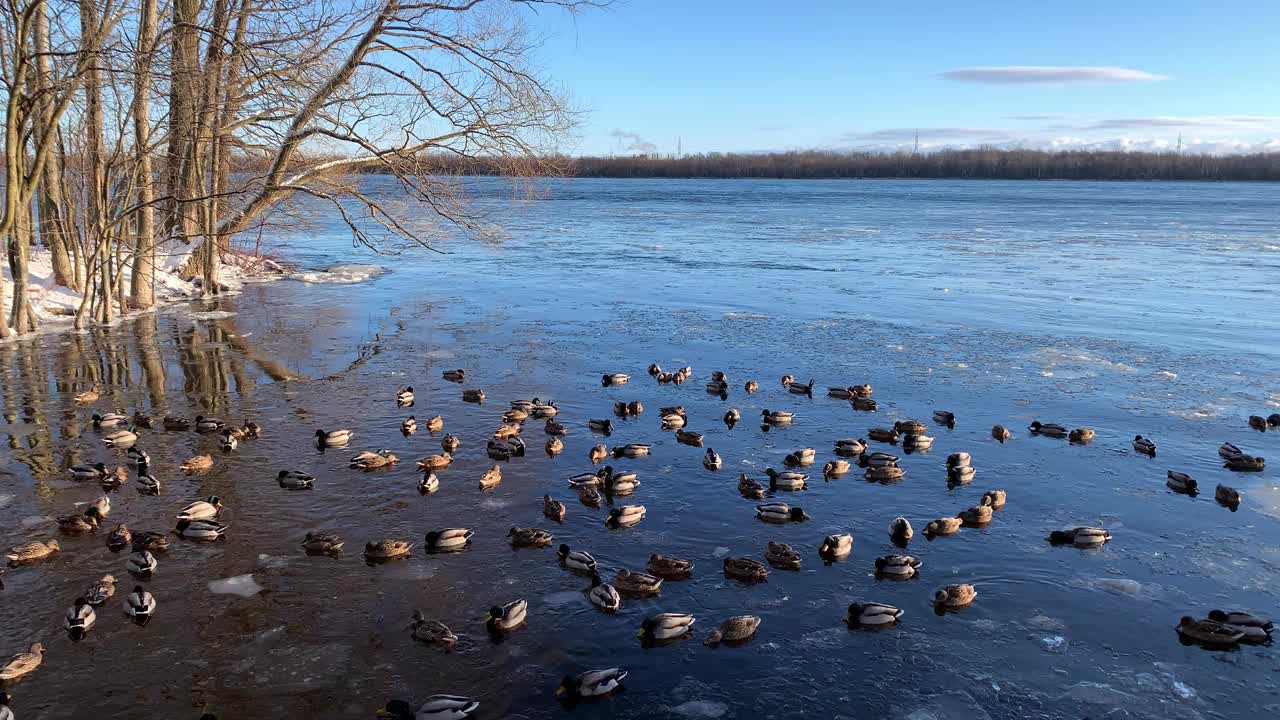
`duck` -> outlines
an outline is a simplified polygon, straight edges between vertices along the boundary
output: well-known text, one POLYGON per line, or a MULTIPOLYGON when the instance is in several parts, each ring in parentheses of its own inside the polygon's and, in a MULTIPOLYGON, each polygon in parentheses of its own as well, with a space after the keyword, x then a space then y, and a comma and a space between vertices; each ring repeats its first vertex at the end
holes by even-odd
POLYGON ((490 439, 486 445, 486 454, 490 459, 498 461, 508 461, 515 456, 516 448, 511 444, 507 442, 490 439))
POLYGON ((897 517, 889 527, 889 534, 892 541, 896 544, 905 544, 912 539, 914 532, 910 522, 904 517, 897 517))
POLYGON ((115 448, 122 447, 127 447, 135 443, 139 436, 131 429, 118 429, 103 436, 102 441, 106 446, 115 448))
POLYGON ((976 469, 971 466, 966 465, 948 468, 948 484, 952 486, 962 485, 970 483, 976 475, 976 469))
POLYGON ((131 544, 133 536, 131 529, 126 524, 120 523, 109 533, 106 542, 107 547, 114 552, 118 552, 131 544))
POLYGON ((609 419, 590 419, 588 422, 588 426, 591 431, 608 435, 612 433, 615 428, 611 420, 609 419))
POLYGON ((961 511, 957 516, 962 520, 965 525, 981 526, 990 522, 993 514, 993 510, 990 506, 984 505, 978 505, 961 511))
POLYGON ((135 466, 146 466, 151 463, 151 459, 148 453, 140 447, 133 446, 128 449, 126 454, 128 461, 135 466))
POLYGON ((497 428, 492 435, 493 440, 506 440, 518 436, 522 430, 522 426, 517 422, 507 422, 497 428))
POLYGON ((489 490, 498 486, 502 480, 502 474, 500 465, 494 464, 487 471, 483 473, 479 480, 479 490, 489 490))
POLYGON ((900 432, 894 429, 878 428, 872 428, 867 431, 867 436, 870 440, 892 444, 897 444, 900 439, 900 432))
POLYGON ((987 490, 981 498, 980 505, 990 506, 994 511, 1001 509, 1006 503, 1007 495, 1005 491, 1001 489, 987 490))
POLYGON ((139 410, 133 413, 130 419, 133 425, 142 428, 151 429, 153 425, 153 421, 152 416, 139 410))
POLYGON ((92 606, 97 607, 101 606, 115 594, 115 579, 113 575, 108 574, 103 576, 100 580, 94 582, 86 589, 83 596, 87 603, 92 606))
POLYGON ((398 391, 396 395, 396 401, 397 407, 413 406, 415 403, 414 390, 412 385, 398 391))
POLYGON ((238 446, 239 441, 234 435, 226 431, 220 436, 220 448, 225 453, 233 452, 238 446))
POLYGON ((566 436, 568 432, 567 427, 552 418, 548 418, 544 427, 546 434, 557 436, 566 436))
POLYGON ((663 579, 652 575, 628 570, 624 568, 616 573, 613 584, 619 592, 632 595, 653 595, 659 592, 663 579))
POLYGON ((731 408, 726 411, 723 417, 723 422, 731 428, 739 422, 741 421, 741 412, 736 408, 731 408))
POLYGON ((796 570, 800 569, 801 563, 801 554, 788 544, 769 541, 766 548, 765 559, 771 565, 778 568, 796 570))
POLYGON ((875 452, 870 454, 862 454, 858 456, 858 462, 860 467, 895 467, 899 459, 898 456, 887 453, 879 452, 875 452))
POLYGON ((158 552, 167 550, 169 546, 168 536, 164 533, 153 531, 145 531, 141 532, 135 532, 132 537, 131 550, 136 553, 141 551, 158 552))
POLYGON ((452 455, 448 452, 444 452, 443 454, 433 455, 427 457, 417 462, 418 470, 429 471, 442 470, 448 467, 451 463, 453 459, 452 455))
POLYGON ((1248 627, 1259 628, 1270 634, 1276 625, 1269 619, 1241 611, 1225 611, 1216 609, 1209 612, 1208 619, 1242 628, 1248 627))
POLYGON ((428 532, 425 536, 425 550, 430 553, 443 552, 451 552, 465 548, 470 542, 474 534, 472 530, 465 528, 447 528, 428 532))
POLYGON ((98 528, 99 522, 98 510, 94 507, 90 507, 82 514, 77 514, 62 516, 56 519, 59 529, 66 534, 76 535, 94 532, 98 528))
POLYGON ((855 396, 851 387, 829 386, 827 390, 827 395, 830 397, 840 399, 851 399, 855 396))
POLYGON ((947 458, 946 465, 948 468, 967 467, 971 465, 971 455, 967 452, 962 451, 950 454, 947 458))
POLYGON ((340 429, 328 431, 318 429, 315 434, 317 440, 317 444, 322 447, 344 447, 349 444, 355 433, 349 429, 340 429))
POLYGON ((788 454, 783 461, 790 466, 805 466, 813 464, 816 459, 816 451, 813 447, 799 449, 788 454))
POLYGON ((851 467, 850 463, 846 460, 840 459, 837 459, 826 462, 823 468, 823 478, 830 479, 841 477, 845 475, 850 471, 851 467))
POLYGON ((96 510, 99 519, 104 519, 110 514, 111 508, 111 502, 109 496, 103 495, 88 503, 89 507, 86 512, 90 509, 96 510))
POLYGON ((611 466, 607 466, 594 473, 590 472, 580 473, 570 477, 568 481, 571 488, 577 489, 587 487, 596 487, 603 484, 603 478, 612 472, 611 466))
POLYGON ((609 584, 605 583, 599 575, 593 572, 591 580, 591 587, 589 591, 589 597, 593 605, 605 612, 613 613, 621 608, 621 597, 616 588, 609 584))
POLYGON ((612 454, 614 458, 637 458, 649 455, 652 446, 648 444, 631 443, 613 449, 612 454))
POLYGON ((557 416, 559 412, 558 406, 552 401, 541 402, 535 397, 532 409, 532 413, 535 418, 542 419, 552 418, 557 416))
POLYGON ((797 394, 812 396, 814 387, 814 381, 812 380, 806 384, 804 383, 792 382, 787 385, 788 393, 797 394))
POLYGON ((567 701, 573 701, 583 698, 605 696, 617 690, 628 673, 625 669, 617 668, 586 671, 575 676, 571 675, 565 675, 555 693, 557 697, 567 701))
POLYGON ((64 614, 64 626, 73 639, 77 640, 83 637, 96 621, 96 614, 93 608, 84 597, 79 597, 74 601, 74 605, 64 614))
POLYGON ((564 451, 564 442, 558 437, 551 437, 546 441, 544 449, 546 453, 549 457, 553 457, 564 451))
POLYGON ((875 399, 868 397, 854 397, 850 403, 855 410, 867 412, 876 412, 878 409, 878 403, 875 399))
POLYGON ((910 579, 917 576, 919 567, 923 565, 921 561, 911 556, 901 555, 888 555, 876 559, 874 565, 877 576, 894 579, 910 579))
POLYGON ((957 517, 948 517, 944 518, 939 518, 930 522, 926 526, 925 531, 926 537, 930 538, 942 535, 949 535, 957 533, 961 529, 963 522, 962 518, 957 517))
POLYGON ((176 531, 177 535, 185 539, 192 539, 212 542, 222 538, 230 525, 211 520, 181 520, 177 522, 176 531))
POLYGON ((1198 482, 1187 473, 1169 470, 1167 473, 1167 480, 1166 485, 1175 492, 1192 495, 1198 493, 1198 482))
POLYGON ((410 626, 412 640, 432 645, 438 645, 448 649, 454 647, 458 641, 458 637, 443 622, 436 620, 429 620, 421 610, 415 609, 412 614, 410 626))
POLYGON ((415 710, 411 704, 404 700, 394 699, 388 702, 376 712, 377 717, 392 720, 464 720, 475 712, 480 706, 479 702, 469 697, 443 694, 431 696, 415 710))
POLYGON ((934 422, 945 426, 950 429, 954 429, 956 422, 956 417, 954 413, 946 410, 934 410, 932 414, 932 418, 934 422))
POLYGON ((191 427, 191 422, 188 418, 172 415, 165 415, 162 421, 163 428, 167 431, 188 431, 191 427))
POLYGON ((548 531, 538 528, 523 528, 513 527, 509 529, 508 537, 512 546, 518 548, 523 547, 532 548, 549 546, 555 537, 548 531))
POLYGON ((629 382, 630 376, 624 373, 612 373, 602 375, 602 386, 622 385, 629 382))
POLYGON ((770 490, 775 491, 783 490, 786 491, 797 491, 805 489, 808 478, 807 474, 790 471, 778 472, 771 468, 766 468, 765 473, 770 479, 770 490))
POLYGON ((429 433, 434 433, 439 432, 444 426, 444 421, 441 415, 435 415, 427 420, 425 426, 429 433))
POLYGON ((1228 442, 1224 442, 1218 449, 1219 456, 1225 460, 1234 457, 1239 456, 1244 454, 1242 450, 1237 446, 1228 442))
POLYGON ((460 446, 459 438, 455 435, 451 434, 446 434, 441 441, 441 445, 443 450, 446 454, 450 454, 456 452, 460 446))
POLYGON ((926 424, 918 420, 911 419, 907 420, 894 422, 894 428, 900 435, 921 435, 925 433, 927 429, 926 424))
POLYGON ((835 441, 834 446, 834 453, 842 457, 853 457, 860 456, 866 452, 867 448, 866 439, 843 439, 835 441))
POLYGON ((612 495, 619 496, 631 495, 639 485, 638 474, 634 471, 619 471, 615 473, 611 467, 607 466, 603 471, 603 481, 606 492, 612 495))
POLYGON ((749 380, 744 385, 744 391, 749 394, 753 394, 757 392, 759 388, 758 382, 753 380, 749 380))
POLYGON ((184 507, 177 515, 177 520, 212 520, 218 517, 222 504, 218 496, 210 496, 203 500, 195 501, 184 507))
POLYGON ((776 502, 757 505, 756 509, 758 518, 762 521, 777 524, 789 522, 798 522, 811 519, 799 506, 791 506, 786 503, 776 502))
POLYGON ((111 412, 100 414, 93 414, 91 420, 95 427, 112 427, 129 422, 130 418, 124 414, 111 412))
POLYGON ((907 434, 902 437, 902 444, 907 451, 922 451, 930 449, 934 441, 933 437, 928 436, 921 434, 907 434))
POLYGON ((1090 428, 1078 428, 1070 431, 1069 436, 1069 442, 1076 444, 1088 444, 1094 439, 1095 431, 1090 428))
POLYGON ((1197 620, 1189 616, 1183 616, 1175 628, 1179 635, 1185 640, 1209 646, 1222 647, 1233 646, 1245 637, 1244 631, 1233 626, 1211 620, 1197 620))
POLYGON ((1248 418, 1248 426, 1252 429, 1254 429, 1264 433, 1267 429, 1268 425, 1266 418, 1257 415, 1253 415, 1248 418))
POLYGON ((824 560, 831 561, 845 557, 852 551, 853 536, 847 532, 843 534, 833 534, 825 536, 819 547, 819 554, 824 560))
POLYGON ((134 552, 126 559, 126 569, 132 574, 140 576, 147 576, 153 573, 158 566, 158 560, 150 551, 144 550, 134 552))
POLYGON ((652 575, 663 578, 682 579, 691 576, 694 565, 692 561, 662 554, 654 553, 649 557, 647 568, 652 575))
POLYGON ((749 615, 732 616, 721 623, 719 627, 708 634, 703 645, 714 647, 723 642, 743 642, 753 637, 762 621, 761 617, 749 615))
POLYGON ((771 411, 767 409, 762 409, 762 417, 765 423, 776 425, 788 424, 794 421, 795 413, 786 411, 771 411))
POLYGON ((658 363, 654 362, 648 367, 647 371, 650 376, 656 376, 662 373, 662 369, 658 363))
POLYGON ((91 388, 73 396, 74 402, 81 404, 90 404, 97 401, 100 397, 100 392, 98 388, 91 388))
POLYGON ((868 481, 886 483, 899 482, 905 475, 905 470, 896 466, 871 466, 866 468, 865 476, 868 481))
POLYGON ((766 580, 769 572, 765 564, 753 559, 745 557, 726 557, 723 562, 723 568, 725 576, 745 582, 760 582, 766 580))
POLYGON ((859 627, 878 627, 895 624, 904 615, 904 611, 890 605, 872 602, 865 603, 852 603, 848 606, 845 618, 845 622, 852 628, 859 627))
POLYGON ((1055 545, 1070 544, 1082 548, 1100 547, 1110 541, 1112 536, 1108 530, 1102 528, 1088 527, 1079 527, 1064 531, 1054 530, 1046 538, 1050 543, 1055 545))
POLYGON ((728 387, 728 383, 721 381, 711 380, 706 383, 705 389, 706 388, 707 393, 727 395, 728 387))
POLYGON ((567 509, 564 503, 560 501, 552 499, 549 495, 544 495, 543 502, 543 512, 546 517, 558 521, 562 521, 566 515, 567 509))
POLYGON ((1133 442, 1133 447, 1136 452, 1152 457, 1156 455, 1156 444, 1151 440, 1140 435, 1136 435, 1133 442))
POLYGON ((306 552, 314 554, 334 554, 340 552, 344 545, 344 540, 338 535, 334 533, 314 532, 307 532, 301 544, 306 552))
POLYGON ((1215 497, 1216 501, 1223 505, 1231 507, 1235 507, 1239 505, 1241 500, 1241 495, 1237 489, 1228 486, 1220 484, 1216 486, 1215 497))
POLYGON ((696 447, 702 447, 704 437, 702 433, 692 431, 680 430, 676 430, 675 435, 676 439, 679 443, 696 447))
POLYGON ((1012 437, 1011 433, 1005 426, 997 424, 993 426, 991 433, 992 437, 1002 444, 1012 437))
POLYGON ((448 381, 453 382, 460 383, 465 381, 465 370, 461 369, 456 369, 452 370, 446 370, 442 372, 442 378, 448 381))
POLYGON ((558 547, 557 554, 560 564, 569 569, 577 571, 594 573, 597 568, 597 562, 589 552, 580 550, 573 550, 566 544, 562 544, 558 547))
POLYGON ((197 415, 195 419, 194 426, 197 432, 206 433, 215 432, 223 428, 224 422, 219 419, 201 415, 197 415))
POLYGON ((1059 424, 1050 423, 1045 424, 1037 420, 1030 423, 1029 430, 1034 434, 1057 438, 1067 437, 1069 433, 1065 427, 1059 424))
POLYGON ((1280 427, 1280 413, 1272 413, 1266 418, 1268 426, 1273 427, 1280 427))
POLYGON ((728 382, 726 373, 720 370, 716 370, 711 372, 711 381, 715 382, 724 383, 728 382))
POLYGON ((42 662, 45 650, 42 644, 37 642, 30 646, 28 652, 15 654, 0 667, 0 680, 6 681, 16 679, 28 674, 38 668, 42 662))
POLYGON ((644 519, 646 512, 645 506, 640 505, 623 505, 611 509, 605 523, 607 527, 614 529, 625 528, 635 526, 644 519))
POLYGON ((159 495, 161 488, 161 483, 145 466, 139 468, 139 473, 137 479, 138 489, 140 493, 155 495, 159 495))
POLYGON ((408 541, 396 539, 382 539, 380 540, 367 542, 364 551, 366 559, 373 561, 387 560, 401 558, 408 556, 414 546, 408 541))
POLYGON ((615 401, 613 404, 613 411, 616 416, 622 418, 627 417, 627 403, 624 401, 615 401))
POLYGON ((1265 459, 1260 456, 1241 455, 1226 459, 1226 467, 1234 471, 1251 472, 1257 472, 1265 470, 1265 459))
POLYGON ((281 488, 295 490, 309 489, 313 487, 315 479, 314 476, 307 472, 296 470, 281 470, 276 477, 281 488))
POLYGON ((486 629, 492 634, 498 635, 516 629, 525 623, 527 619, 527 600, 519 599, 501 606, 491 606, 485 621, 486 629))
POLYGON ((717 470, 721 467, 723 462, 721 457, 713 448, 708 448, 703 458, 703 466, 707 469, 712 471, 717 470))
POLYGON ((661 430, 666 431, 677 430, 685 426, 687 420, 687 416, 680 414, 672 413, 661 416, 661 430))
POLYGON ((697 621, 693 615, 667 612, 651 616, 644 619, 637 635, 641 640, 650 642, 671 640, 685 636, 691 631, 691 626, 697 621))
POLYGON ((626 415, 633 416, 637 416, 643 413, 643 404, 637 400, 628 402, 626 406, 626 415))
POLYGON ((81 481, 96 480, 100 480, 106 477, 110 474, 104 463, 96 463, 92 465, 75 465, 68 469, 68 474, 75 480, 81 481))
POLYGON ((502 414, 502 419, 505 424, 514 424, 518 425, 526 421, 529 417, 530 411, 523 408, 514 407, 502 414))
POLYGON ((749 499, 763 499, 765 495, 765 487, 760 482, 750 478, 745 474, 741 474, 738 483, 738 491, 745 497, 749 499))
POLYGON ((958 608, 970 605, 977 595, 976 588, 971 584, 950 584, 937 591, 934 597, 934 606, 940 608, 958 608))

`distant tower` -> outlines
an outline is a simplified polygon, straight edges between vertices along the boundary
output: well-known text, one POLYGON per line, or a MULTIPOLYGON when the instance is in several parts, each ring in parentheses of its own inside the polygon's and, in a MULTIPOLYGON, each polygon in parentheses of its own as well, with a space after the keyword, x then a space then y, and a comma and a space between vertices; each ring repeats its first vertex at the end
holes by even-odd
POLYGON ((919 148, 919 133, 918 128, 915 132, 915 137, 914 141, 913 154, 918 154, 919 148))
POLYGON ((1177 143, 1177 154, 1180 155, 1182 150, 1182 135, 1183 134, 1179 133, 1177 143))
POLYGON ((682 138, 678 137, 677 146, 677 158, 682 157, 682 138))

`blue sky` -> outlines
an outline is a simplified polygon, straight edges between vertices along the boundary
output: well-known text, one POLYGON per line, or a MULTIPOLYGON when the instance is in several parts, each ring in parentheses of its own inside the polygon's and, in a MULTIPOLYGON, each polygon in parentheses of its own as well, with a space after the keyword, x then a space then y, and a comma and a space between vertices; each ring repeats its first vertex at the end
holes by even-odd
POLYGON ((719 0, 627 0, 573 17, 543 10, 532 22, 534 32, 542 35, 541 65, 586 113, 579 137, 568 150, 577 153, 674 152, 681 138, 684 152, 747 151, 801 148, 889 148, 910 146, 919 127, 921 146, 1021 145, 1033 147, 1172 147, 1181 133, 1185 147, 1218 152, 1262 148, 1280 150, 1280 0, 1043 1, 999 2, 993 0, 886 2, 719 0))

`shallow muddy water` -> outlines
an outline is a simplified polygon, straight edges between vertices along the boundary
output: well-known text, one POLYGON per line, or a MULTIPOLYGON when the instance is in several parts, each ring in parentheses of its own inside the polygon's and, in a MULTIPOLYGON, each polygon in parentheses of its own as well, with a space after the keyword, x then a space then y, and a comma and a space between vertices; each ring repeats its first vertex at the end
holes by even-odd
POLYGON ((474 183, 477 206, 504 218, 508 236, 493 242, 442 239, 449 256, 355 252, 339 227, 320 221, 277 242, 309 274, 82 335, 51 335, 1 346, 0 545, 58 536, 64 551, 39 564, 8 570, 0 596, 0 655, 40 640, 48 649, 43 667, 8 686, 19 718, 154 717, 369 717, 392 696, 419 702, 435 692, 476 696, 482 718, 547 718, 566 714, 551 696, 563 673, 618 665, 631 671, 622 695, 571 709, 574 717, 1212 718, 1277 712, 1277 648, 1257 645, 1219 653, 1181 645, 1173 629, 1179 617, 1223 606, 1280 615, 1280 493, 1273 470, 1245 475, 1223 470, 1215 449, 1223 440, 1280 460, 1280 432, 1249 431, 1246 416, 1280 412, 1280 317, 1270 310, 1280 272, 1280 188, 1258 185, 906 182, 569 181, 549 184, 538 198, 514 201, 500 182, 474 183), (106 450, 89 420, 93 412, 135 410, 261 422, 264 434, 224 456, 212 435, 141 430, 162 493, 139 495, 132 478, 113 493, 110 520, 138 530, 172 530, 177 509, 211 493, 223 498, 228 537, 208 545, 174 539, 149 583, 160 607, 146 628, 127 622, 119 603, 134 582, 104 536, 60 537, 53 519, 102 494, 97 484, 68 480, 65 468, 86 461, 125 465, 124 451, 106 450), (607 578, 660 552, 695 560, 694 576, 605 616, 586 600, 587 578, 559 567, 553 549, 513 551, 505 539, 510 526, 537 526, 596 556, 607 578), (932 451, 902 456, 906 479, 894 485, 820 478, 834 441, 912 416, 928 422, 934 408, 957 413, 955 430, 931 424, 932 451), (612 463, 640 473, 634 497, 649 513, 636 528, 607 530, 606 509, 581 505, 567 485, 595 443, 653 442, 653 456, 612 463), (973 505, 990 488, 1005 488, 1009 501, 988 527, 911 545, 922 575, 905 583, 875 579, 873 558, 895 552, 886 528, 900 514, 917 526, 973 505), (546 457, 541 422, 526 424, 529 455, 504 464, 502 485, 483 493, 484 443, 512 398, 554 398, 569 429, 563 455, 546 457), (817 448, 809 489, 778 495, 812 515, 812 521, 766 526, 735 489, 739 472, 759 478, 793 449, 817 448), (441 416, 463 445, 434 495, 419 495, 414 460, 440 451, 440 433, 399 433, 406 415, 441 416), (758 586, 726 579, 719 566, 726 555, 762 558, 768 540, 788 541, 804 555, 801 571, 775 570, 758 586), (61 615, 85 586, 107 572, 121 583, 86 639, 75 644, 61 631, 61 615), (658 407, 680 404, 725 463, 716 473, 659 426, 658 407), (694 638, 663 647, 642 648, 635 633, 646 616, 668 610, 696 615, 694 638), (850 601, 890 602, 907 612, 896 628, 851 632, 840 621, 850 601), (499 644, 486 637, 481 619, 489 606, 527 597, 530 621, 499 644), (728 615, 760 615, 760 633, 743 647, 704 648, 701 638, 728 615), (452 654, 412 641, 408 625, 414 608, 447 623, 462 639, 452 654), (1048 530, 1103 525, 1115 538, 1099 551, 1050 547, 1048 530), (473 544, 459 554, 425 555, 419 547, 428 529, 472 527, 473 544), (419 542, 410 559, 369 567, 359 548, 380 536, 419 542), (970 608, 938 617, 929 602, 939 586, 974 582, 979 596, 970 608), (586 428, 619 401, 641 400, 646 410, 603 439, 586 428), (1097 429, 1087 447, 1028 434, 1035 419, 1097 429), (312 530, 338 531, 348 544, 341 557, 307 557, 298 544, 312 530), (881 409, 859 413, 822 390, 868 381, 881 409), (398 467, 366 473, 346 467, 352 452, 382 447, 402 458, 398 467), (829 532, 853 533, 849 560, 824 566, 815 548, 829 532), (948 489, 944 459, 968 450, 978 475, 970 485, 948 489), (685 385, 657 385, 644 371, 650 362, 694 369, 685 385), (1165 488, 1166 469, 1189 471, 1207 491, 1192 499, 1165 488), (316 451, 314 431, 352 427, 351 448, 316 451), (314 490, 286 492, 274 480, 281 468, 315 473, 314 490), (765 432, 756 420, 764 408, 796 411, 795 424, 765 432), (184 477, 176 466, 201 451, 215 455, 209 475, 184 477), (1223 481, 1245 497, 1237 513, 1215 504, 1211 488, 1223 481), (787 393, 778 379, 789 373, 820 386, 813 399, 787 393), (729 373, 727 400, 703 391, 711 370, 729 373), (541 515, 544 493, 569 505, 563 524, 541 515), (1129 443, 1139 433, 1159 443, 1155 459, 1134 454, 1129 443), (394 393, 405 384, 416 388, 416 407, 398 410, 394 393), (988 435, 994 422, 1010 426, 1015 437, 1001 446, 988 435), (602 388, 602 372, 629 372, 630 384, 602 388), (462 403, 463 387, 484 388, 484 404, 462 403), (102 399, 78 406, 72 396, 96 385, 102 399), (746 418, 730 430, 720 419, 731 406, 746 418), (464 386, 440 378, 450 368, 466 368, 464 386))

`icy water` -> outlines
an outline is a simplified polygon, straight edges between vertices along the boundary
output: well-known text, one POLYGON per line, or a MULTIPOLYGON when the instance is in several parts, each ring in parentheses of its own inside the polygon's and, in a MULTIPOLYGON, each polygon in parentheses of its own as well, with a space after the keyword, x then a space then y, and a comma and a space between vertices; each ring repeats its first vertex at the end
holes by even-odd
POLYGON ((483 242, 441 238, 448 255, 355 251, 340 227, 320 220, 275 239, 277 251, 312 271, 353 264, 384 269, 350 268, 246 288, 243 294, 127 322, 108 330, 1 345, 0 545, 59 536, 64 551, 45 562, 7 571, 0 595, 0 655, 44 642, 44 666, 8 686, 18 718, 161 717, 369 717, 391 696, 417 702, 436 692, 476 696, 482 718, 552 718, 566 713, 551 696, 563 673, 618 665, 631 671, 622 695, 572 708, 573 717, 1056 718, 1231 718, 1280 712, 1280 661, 1270 645, 1214 653, 1178 643, 1177 618, 1222 606, 1280 615, 1280 492, 1273 469, 1245 476, 1222 469, 1215 448, 1225 440, 1280 462, 1280 432, 1249 431, 1246 416, 1280 411, 1280 314, 1273 312, 1280 269, 1280 187, 1236 184, 632 181, 550 182, 530 199, 493 180, 472 184, 476 205, 507 226, 506 236, 483 242), (148 627, 127 623, 119 603, 134 582, 104 536, 60 537, 53 519, 102 494, 96 485, 71 482, 64 469, 79 462, 124 463, 124 452, 105 449, 88 420, 93 411, 133 410, 262 422, 264 435, 223 456, 210 435, 141 431, 163 489, 158 497, 139 495, 132 479, 112 494, 111 520, 138 530, 171 530, 179 507, 213 493, 223 498, 230 534, 213 545, 175 540, 148 586, 160 604, 148 627), (604 442, 653 442, 652 457, 614 463, 640 472, 635 497, 649 512, 637 528, 606 530, 606 510, 580 505, 565 479, 589 468, 587 419, 608 417, 614 400, 641 400, 647 408, 604 442), (505 538, 511 525, 545 527, 571 546, 592 551, 608 578, 660 552, 695 560, 694 576, 605 616, 587 602, 587 579, 557 566, 553 549, 512 551, 505 538), (933 451, 903 456, 906 479, 894 485, 820 478, 834 441, 911 416, 928 421, 934 408, 957 413, 954 431, 931 424, 933 451), (541 422, 525 427, 530 455, 504 464, 502 485, 481 493, 485 440, 512 398, 555 398, 570 432, 563 455, 547 458, 541 422), (1010 500, 987 528, 909 544, 923 571, 911 582, 876 580, 873 558, 895 552, 886 527, 900 514, 917 526, 973 505, 990 488, 1005 488, 1010 500), (735 485, 807 445, 819 450, 809 489, 781 498, 805 508, 813 520, 779 527, 761 523, 735 485), (401 435, 394 393, 403 384, 416 388, 419 421, 438 413, 464 444, 433 495, 418 495, 413 460, 440 451, 440 434, 401 435), (368 566, 359 554, 365 540, 390 536, 414 540, 439 527, 472 527, 476 537, 466 552, 368 566), (724 555, 762 557, 768 540, 786 541, 804 553, 801 571, 772 570, 767 583, 745 586, 721 574, 724 555), (61 629, 61 615, 83 588, 106 572, 121 583, 87 638, 74 644, 61 629), (702 452, 659 430, 658 407, 680 404, 726 464, 716 473, 701 467, 702 452), (645 616, 669 610, 696 615, 693 639, 644 649, 635 634, 645 616), (895 628, 851 632, 840 621, 851 600, 893 603, 907 613, 895 628), (489 606, 525 597, 530 622, 499 644, 487 639, 480 619, 489 606), (701 638, 727 616, 748 613, 764 618, 757 637, 743 647, 704 648, 701 638), (463 636, 454 653, 413 642, 407 625, 416 607, 463 636), (1078 525, 1105 525, 1115 538, 1100 551, 1050 547, 1046 532, 1078 525), (938 617, 929 602, 939 586, 974 582, 979 596, 970 608, 938 617), (872 384, 881 410, 865 414, 822 394, 827 385, 872 384), (304 556, 298 544, 309 530, 341 532, 348 551, 338 558, 304 556), (1087 447, 1028 434, 1035 418, 1098 431, 1087 447), (391 469, 362 474, 345 465, 354 450, 388 448, 404 461, 391 469), (849 560, 824 566, 815 550, 824 534, 844 531, 856 538, 849 560), (972 485, 947 489, 944 458, 968 450, 978 473, 972 485), (1207 491, 1192 499, 1164 487, 1166 469, 1190 471, 1207 491), (316 451, 315 429, 354 428, 351 449, 316 451), (313 491, 282 491, 274 475, 290 467, 317 475, 313 491), (657 386, 644 369, 692 365, 692 382, 657 386), (757 420, 763 407, 799 413, 793 426, 763 432, 757 420), (202 451, 216 456, 212 473, 185 478, 176 465, 202 451), (812 399, 786 393, 778 379, 788 372, 821 388, 812 399), (1242 490, 1237 513, 1215 504, 1212 489, 1222 481, 1242 490), (713 369, 730 375, 727 401, 702 389, 713 369), (568 503, 562 525, 542 517, 544 493, 568 503), (1138 432, 1159 443, 1154 460, 1130 450, 1138 432), (602 372, 629 372, 629 385, 601 388, 602 372), (97 385, 100 401, 78 407, 71 396, 97 385), (462 403, 462 387, 484 388, 486 403, 462 403), (1015 431, 1003 446, 988 434, 995 422, 1015 431), (730 406, 747 419, 730 430, 720 420, 730 406), (452 367, 467 369, 465 386, 440 379, 452 367))

